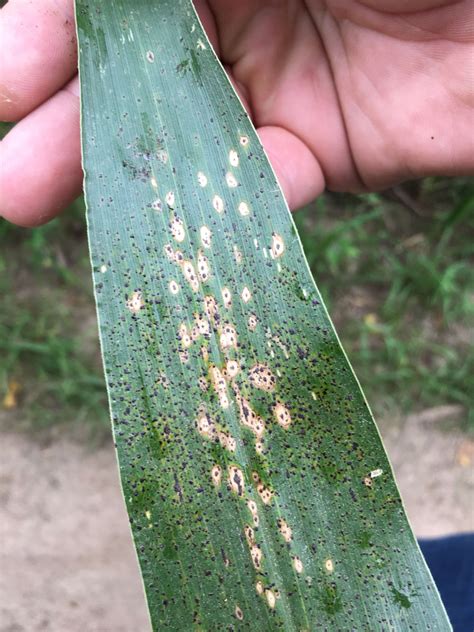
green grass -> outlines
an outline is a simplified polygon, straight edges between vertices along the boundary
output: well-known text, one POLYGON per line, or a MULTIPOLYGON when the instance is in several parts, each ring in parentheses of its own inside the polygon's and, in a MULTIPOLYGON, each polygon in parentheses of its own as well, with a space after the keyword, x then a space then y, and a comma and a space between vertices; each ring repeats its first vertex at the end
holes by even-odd
MULTIPOLYGON (((308 258, 347 352, 378 419, 411 412, 441 404, 459 403, 465 408, 464 427, 474 432, 473 398, 474 353, 472 343, 474 280, 474 185, 465 179, 427 179, 391 193, 360 196, 327 194, 295 216, 308 258)), ((108 428, 105 388, 101 370, 82 204, 80 200, 62 218, 35 230, 22 229, 0 222, 0 405, 12 381, 21 385, 16 408, 6 411, 20 428, 37 429, 62 423, 88 429, 96 435, 107 436, 108 428)))
POLYGON ((85 232, 83 203, 80 199, 64 217, 35 230, 22 229, 4 222, 0 223, 0 391, 1 401, 9 391, 13 382, 19 386, 17 405, 8 412, 13 416, 18 427, 39 429, 60 423, 72 424, 97 436, 108 432, 108 418, 104 383, 98 349, 98 336, 94 310, 85 232))

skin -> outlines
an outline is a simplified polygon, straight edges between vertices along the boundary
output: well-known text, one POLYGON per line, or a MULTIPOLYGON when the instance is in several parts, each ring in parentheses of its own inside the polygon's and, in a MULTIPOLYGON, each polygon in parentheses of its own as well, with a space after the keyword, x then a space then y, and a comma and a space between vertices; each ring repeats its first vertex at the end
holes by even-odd
MULTIPOLYGON (((474 173, 474 14, 470 0, 202 0, 194 3, 216 50, 253 119, 291 208, 296 209, 320 194, 324 189, 359 192, 385 188, 404 180, 430 175, 457 175, 474 173)), ((42 224, 55 216, 81 192, 81 180, 76 38, 72 0, 10 0, 0 13, 0 120, 19 122, 0 144, 0 215, 24 227, 42 224)))

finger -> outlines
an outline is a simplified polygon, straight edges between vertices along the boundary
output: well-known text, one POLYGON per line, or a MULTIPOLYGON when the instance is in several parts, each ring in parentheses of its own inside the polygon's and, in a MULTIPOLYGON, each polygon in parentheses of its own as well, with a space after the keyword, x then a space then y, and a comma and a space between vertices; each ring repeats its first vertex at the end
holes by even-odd
POLYGON ((80 193, 82 181, 79 116, 79 87, 77 77, 65 87, 31 113, 13 128, 0 144, 0 215, 12 222, 24 226, 35 226, 46 222, 63 210, 80 193))
POLYGON ((284 128, 276 126, 266 126, 258 129, 258 134, 274 170, 289 206, 293 210, 300 208, 311 201, 323 192, 325 185, 324 176, 320 165, 314 155, 299 138, 284 128))
POLYGON ((0 120, 13 121, 21 119, 58 90, 74 75, 77 65, 77 52, 73 5, 73 0, 10 0, 0 13, 0 57, 2 61, 0 65, 0 120))

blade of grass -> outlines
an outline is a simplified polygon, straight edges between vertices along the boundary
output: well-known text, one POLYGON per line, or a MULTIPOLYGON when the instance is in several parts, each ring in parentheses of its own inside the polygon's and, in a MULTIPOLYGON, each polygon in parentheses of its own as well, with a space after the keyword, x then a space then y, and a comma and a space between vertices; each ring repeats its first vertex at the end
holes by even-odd
POLYGON ((154 629, 357 630, 451 629, 405 516, 391 470, 369 410, 310 275, 293 222, 257 136, 213 52, 189 0, 78 2, 83 145, 90 246, 104 362, 122 483, 154 629))

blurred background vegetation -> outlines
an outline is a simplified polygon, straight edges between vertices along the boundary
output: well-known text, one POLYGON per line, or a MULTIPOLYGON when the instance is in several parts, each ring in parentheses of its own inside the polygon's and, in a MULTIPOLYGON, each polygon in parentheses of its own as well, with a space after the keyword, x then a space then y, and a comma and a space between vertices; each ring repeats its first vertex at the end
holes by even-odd
MULTIPOLYGON (((473 347, 474 299, 474 182, 464 178, 447 179, 437 178, 414 182, 383 193, 358 196, 327 193, 295 216, 309 263, 347 353, 377 418, 385 419, 443 404, 459 404, 464 411, 460 419, 464 430, 474 434, 474 351, 473 347)), ((29 431, 50 427, 74 426, 78 433, 103 439, 108 436, 108 417, 102 372, 88 257, 83 203, 80 198, 63 216, 45 226, 30 231, 0 222, 0 406, 9 411, 16 426, 29 431)))

